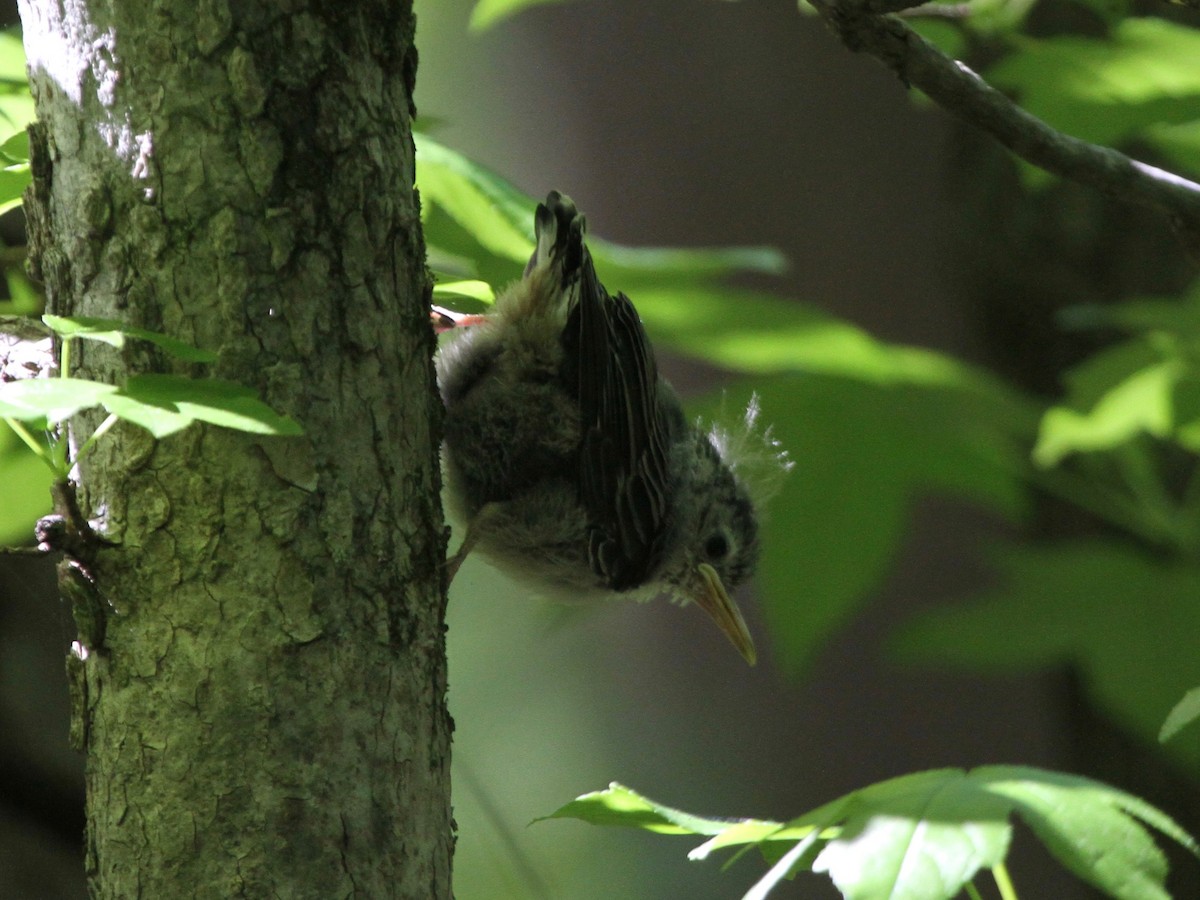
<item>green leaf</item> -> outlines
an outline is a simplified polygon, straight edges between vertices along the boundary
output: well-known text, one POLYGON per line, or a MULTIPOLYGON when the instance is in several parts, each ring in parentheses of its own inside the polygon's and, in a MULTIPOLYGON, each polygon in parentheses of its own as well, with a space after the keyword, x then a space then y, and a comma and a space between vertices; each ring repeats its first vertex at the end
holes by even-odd
POLYGON ((1200 338, 1200 281, 1195 281, 1182 296, 1164 297, 1143 297, 1105 305, 1081 305, 1066 308, 1057 316, 1061 325, 1070 329, 1113 329, 1134 334, 1151 331, 1162 332, 1190 340, 1200 338))
POLYGON ((1173 737, 1180 731, 1200 717, 1200 687, 1190 689, 1179 702, 1171 710, 1163 724, 1159 733, 1159 742, 1165 742, 1173 737))
MULTIPOLYGON (((1192 563, 1173 561, 1112 540, 1092 539, 1039 547, 1007 547, 995 552, 999 586, 966 603, 921 615, 902 631, 894 647, 903 661, 950 665, 977 673, 1019 672, 1071 663, 1078 668, 1093 703, 1117 724, 1147 741, 1156 741, 1164 715, 1196 681, 1196 634, 1200 634, 1200 567, 1192 563)), ((1200 744, 1177 741, 1165 749, 1182 763, 1200 772, 1200 744)))
POLYGON ((11 164, 29 163, 29 145, 28 134, 24 129, 12 135, 0 145, 0 158, 11 164))
POLYGON ((77 338, 97 341, 119 348, 123 346, 125 337, 132 337, 150 342, 174 357, 189 362, 212 362, 217 359, 217 355, 166 335, 110 319, 91 317, 63 317, 46 314, 42 318, 46 325, 64 338, 77 338))
POLYGON ((433 291, 434 297, 461 297, 476 300, 485 303, 490 303, 494 301, 495 295, 490 285, 485 282, 477 280, 457 280, 434 283, 433 291))
POLYGON ((14 27, 0 31, 0 81, 18 85, 24 85, 28 92, 27 78, 26 59, 20 28, 14 27))
POLYGON ((1173 165, 1193 178, 1200 176, 1200 117, 1190 121, 1178 123, 1160 123, 1149 126, 1141 136, 1160 151, 1173 165))
POLYGON ((1030 412, 1011 390, 987 374, 950 357, 929 350, 878 341, 863 330, 810 305, 791 302, 764 293, 732 288, 694 286, 682 288, 645 288, 632 298, 654 343, 708 361, 730 370, 757 374, 799 371, 816 374, 843 376, 880 385, 914 384, 958 390, 983 395, 1015 416, 1027 418, 1030 412))
POLYGON ((3 501, 0 505, 0 547, 29 542, 33 536, 33 527, 37 518, 51 511, 50 487, 54 477, 49 467, 22 442, 4 422, 0 420, 0 483, 3 487, 3 501))
MULTIPOLYGON (((614 781, 607 789, 582 795, 547 816, 538 818, 534 822, 557 818, 575 818, 595 825, 633 827, 664 834, 694 834, 715 835, 723 832, 735 823, 726 819, 709 819, 692 815, 655 802, 614 781)), ((778 823, 767 823, 779 828, 778 823)))
MULTIPOLYGON (((523 263, 533 251, 532 226, 535 203, 498 176, 425 135, 414 134, 417 156, 417 184, 423 204, 432 203, 441 209, 488 253, 505 260, 523 263)), ((426 226, 431 230, 430 243, 445 246, 439 238, 438 222, 431 217, 426 226)), ((508 277, 515 277, 520 272, 514 271, 508 277)))
POLYGON ((777 862, 746 896, 760 899, 785 877, 802 870, 827 873, 847 900, 950 900, 982 869, 1001 865, 1008 853, 1012 829, 1009 819, 1015 811, 1060 862, 1082 879, 1121 900, 1165 900, 1166 861, 1142 823, 1146 823, 1196 855, 1199 850, 1192 838, 1165 814, 1136 797, 1088 779, 1028 767, 986 766, 967 772, 957 769, 925 771, 887 780, 847 794, 785 824, 751 819, 728 820, 697 817, 658 803, 614 782, 607 790, 584 795, 545 818, 575 818, 595 824, 634 827, 661 833, 707 835, 712 838, 688 855, 703 860, 715 847, 758 846, 766 858, 777 862))
POLYGON ((1165 857, 1139 819, 1167 834, 1195 855, 1198 849, 1192 838, 1163 813, 1136 797, 1082 777, 1027 768, 1001 766, 976 769, 974 775, 986 781, 989 791, 1012 800, 1016 811, 1060 863, 1085 881, 1116 898, 1147 898, 1171 900, 1164 886, 1168 868, 1165 857))
POLYGON ((45 420, 52 424, 63 421, 82 409, 100 405, 106 397, 117 390, 114 386, 88 380, 73 378, 39 378, 0 383, 0 417, 28 421, 45 420))
POLYGON ((873 785, 849 796, 842 819, 842 834, 828 843, 811 866, 814 872, 827 872, 847 900, 952 898, 981 868, 995 866, 1005 858, 1011 837, 1011 827, 1007 820, 1010 805, 984 791, 975 779, 959 770, 948 769, 912 774, 873 785))
POLYGON ((28 163, 20 163, 0 169, 0 213, 20 205, 25 188, 31 183, 31 173, 28 163))
POLYGON ((1017 51, 990 68, 986 76, 993 84, 1016 92, 1023 108, 1069 134, 1100 144, 1115 144, 1154 124, 1183 122, 1200 118, 1200 68, 1194 64, 1200 56, 1200 31, 1155 18, 1131 18, 1118 23, 1104 40, 1071 36, 1018 40, 1017 51))
POLYGON ((544 4, 565 2, 562 0, 478 0, 471 14, 469 26, 473 31, 481 31, 491 27, 499 21, 515 14, 526 8, 544 4))
MULTIPOLYGON (((759 395, 763 418, 796 465, 781 481, 778 495, 766 502, 762 538, 763 554, 756 579, 779 665, 794 674, 799 673, 832 632, 845 623, 883 578, 905 534, 914 500, 929 493, 962 498, 1014 520, 1023 514, 1026 497, 1021 475, 1034 418, 1004 397, 923 384, 883 384, 818 373, 755 378, 752 391, 759 395)), ((751 387, 740 383, 720 401, 699 406, 700 413, 725 424, 750 401, 751 387)))
POLYGON ((168 433, 178 429, 170 417, 155 418, 152 410, 141 409, 129 401, 187 418, 250 433, 289 436, 303 434, 302 429, 294 420, 278 414, 260 400, 252 389, 236 384, 215 379, 194 379, 173 375, 141 375, 132 377, 119 393, 105 402, 110 411, 153 430, 166 428, 168 433))
POLYGON ((25 273, 21 265, 10 265, 3 268, 10 300, 5 303, 0 303, 0 309, 6 313, 27 316, 32 316, 39 312, 44 306, 44 299, 25 273))
POLYGON ((104 404, 107 411, 121 419, 146 429, 158 440, 184 429, 196 421, 196 417, 177 411, 178 407, 144 401, 118 392, 106 398, 104 404))
POLYGON ((1067 403, 1050 407, 1043 416, 1033 454, 1035 461, 1044 466, 1054 465, 1072 453, 1117 448, 1143 433, 1164 439, 1171 433, 1173 424, 1173 394, 1187 367, 1181 359, 1164 359, 1158 343, 1139 338, 1107 349, 1090 357, 1067 374, 1067 403))
MULTIPOLYGON (((422 213, 431 259, 438 259, 437 267, 476 276, 493 285, 504 284, 519 276, 533 249, 533 216, 538 200, 522 193, 501 177, 424 135, 414 134, 417 151, 417 182, 422 200, 422 213)), ((758 247, 704 248, 632 248, 589 236, 588 243, 601 278, 615 290, 633 291, 642 286, 705 282, 740 271, 780 272, 786 263, 777 250, 758 247)))

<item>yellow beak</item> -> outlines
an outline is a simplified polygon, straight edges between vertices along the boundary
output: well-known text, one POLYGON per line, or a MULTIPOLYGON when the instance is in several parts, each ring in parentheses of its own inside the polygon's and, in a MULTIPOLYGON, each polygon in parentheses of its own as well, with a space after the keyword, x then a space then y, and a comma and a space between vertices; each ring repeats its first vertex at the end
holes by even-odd
POLYGON ((714 567, 702 562, 697 568, 700 577, 700 581, 690 598, 706 612, 750 665, 755 665, 757 656, 753 641, 740 610, 727 593, 714 567))

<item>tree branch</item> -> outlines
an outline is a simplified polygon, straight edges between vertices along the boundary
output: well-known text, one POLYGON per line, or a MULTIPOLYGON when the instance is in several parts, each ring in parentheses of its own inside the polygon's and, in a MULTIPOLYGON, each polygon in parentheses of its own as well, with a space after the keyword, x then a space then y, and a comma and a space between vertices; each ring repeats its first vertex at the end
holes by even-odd
POLYGON ((1129 157, 1113 149, 1088 143, 1060 132, 1018 106, 965 65, 953 59, 922 38, 897 17, 872 11, 879 8, 899 9, 919 5, 897 0, 810 0, 820 15, 837 33, 851 51, 867 51, 893 70, 907 86, 918 87, 944 110, 988 132, 1019 157, 1051 173, 1092 187, 1111 197, 1165 212, 1192 254, 1200 256, 1200 185, 1129 157))

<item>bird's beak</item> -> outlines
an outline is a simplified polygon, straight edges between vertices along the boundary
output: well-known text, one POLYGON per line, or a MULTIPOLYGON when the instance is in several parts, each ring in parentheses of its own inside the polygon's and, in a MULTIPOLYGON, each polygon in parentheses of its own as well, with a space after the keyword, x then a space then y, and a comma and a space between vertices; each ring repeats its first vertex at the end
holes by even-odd
POLYGON ((714 568, 706 563, 700 563, 697 568, 700 578, 698 584, 690 593, 690 598, 706 612, 750 665, 755 665, 757 656, 753 641, 743 617, 735 602, 730 598, 714 568))

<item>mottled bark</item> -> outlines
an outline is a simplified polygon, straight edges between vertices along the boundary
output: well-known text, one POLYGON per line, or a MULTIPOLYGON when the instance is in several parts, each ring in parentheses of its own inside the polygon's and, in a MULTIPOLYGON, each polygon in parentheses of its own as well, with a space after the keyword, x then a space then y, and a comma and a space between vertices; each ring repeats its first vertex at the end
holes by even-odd
MULTIPOLYGON (((415 55, 411 3, 367 0, 334 4, 266 0, 21 0, 21 11, 40 123, 31 133, 35 180, 28 205, 34 273, 44 281, 51 312, 116 317, 220 352, 210 374, 257 387, 268 402, 302 422, 305 438, 261 438, 200 425, 157 443, 134 427, 118 426, 80 472, 80 505, 115 546, 98 551, 92 573, 107 616, 102 642, 74 663, 79 735, 88 753, 88 869, 93 895, 103 897, 450 897, 449 721, 444 702, 442 532, 437 473, 438 422, 410 128, 415 55)), ((75 355, 80 375, 113 380, 173 365, 150 347, 131 344, 122 350, 87 344, 75 355)), ((77 443, 97 421, 74 422, 77 443)))

